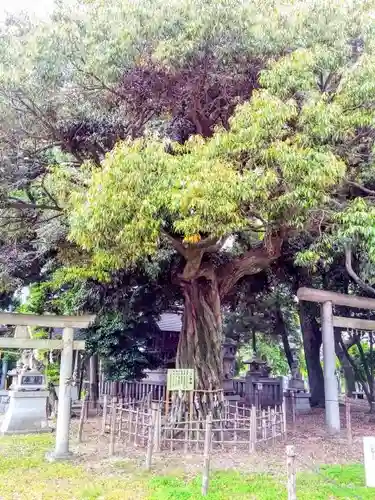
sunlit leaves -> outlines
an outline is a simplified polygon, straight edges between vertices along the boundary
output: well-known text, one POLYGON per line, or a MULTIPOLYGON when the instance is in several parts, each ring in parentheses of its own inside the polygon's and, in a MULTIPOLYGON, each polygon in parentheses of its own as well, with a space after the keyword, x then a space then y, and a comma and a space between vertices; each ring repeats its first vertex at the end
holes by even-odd
POLYGON ((304 147, 294 144, 294 134, 289 122, 298 118, 297 109, 293 101, 285 103, 265 90, 255 94, 250 102, 239 107, 233 118, 229 131, 219 131, 210 140, 194 139, 175 155, 166 153, 162 144, 148 139, 119 144, 106 158, 101 168, 93 173, 87 192, 82 191, 72 196, 71 237, 84 248, 94 251, 96 263, 115 268, 155 252, 160 244, 161 231, 166 230, 183 238, 190 238, 196 234, 220 236, 249 228, 254 212, 269 223, 301 226, 308 217, 309 210, 326 202, 330 189, 342 179, 345 173, 345 165, 329 151, 304 147))

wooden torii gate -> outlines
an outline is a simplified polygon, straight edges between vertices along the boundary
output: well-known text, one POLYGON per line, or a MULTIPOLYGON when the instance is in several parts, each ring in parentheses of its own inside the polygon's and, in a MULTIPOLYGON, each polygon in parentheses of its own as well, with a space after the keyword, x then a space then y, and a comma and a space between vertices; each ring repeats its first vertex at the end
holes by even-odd
POLYGON ((95 315, 71 316, 43 315, 20 314, 14 313, 0 313, 0 323, 5 325, 62 328, 63 330, 62 340, 57 339, 7 338, 4 337, 0 338, 0 348, 31 349, 45 349, 52 350, 61 349, 61 358, 59 388, 58 413, 57 418, 55 448, 47 457, 51 460, 59 460, 69 458, 71 454, 69 450, 69 436, 71 413, 71 383, 73 367, 73 350, 85 350, 85 341, 74 341, 74 329, 87 329, 95 320, 95 315))
POLYGON ((338 391, 337 383, 335 375, 336 359, 334 333, 334 327, 369 330, 375 330, 375 321, 353 318, 333 316, 333 305, 339 305, 362 309, 375 310, 375 299, 355 296, 315 289, 302 287, 298 289, 297 294, 298 299, 302 301, 308 301, 322 304, 321 313, 322 337, 324 365, 325 407, 326 426, 329 434, 337 434, 340 430, 340 421, 338 391))

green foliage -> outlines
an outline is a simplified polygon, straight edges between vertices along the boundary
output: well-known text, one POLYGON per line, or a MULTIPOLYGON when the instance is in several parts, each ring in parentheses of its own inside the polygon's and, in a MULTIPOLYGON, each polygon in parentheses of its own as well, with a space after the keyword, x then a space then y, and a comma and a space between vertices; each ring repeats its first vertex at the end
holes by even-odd
MULTIPOLYGON (((373 54, 372 1, 327 2, 320 0, 286 2, 262 1, 174 1, 168 6, 160 0, 79 2, 59 3, 52 19, 35 23, 28 18, 11 19, 2 29, 0 41, 0 104, 4 137, 11 136, 3 145, 4 167, 3 199, 14 195, 23 203, 50 207, 36 218, 22 210, 25 226, 19 222, 19 206, 4 210, 8 221, 6 236, 15 238, 31 262, 21 273, 26 274, 37 265, 43 265, 41 255, 47 259, 49 268, 62 265, 51 254, 67 254, 65 243, 68 229, 64 213, 56 213, 67 205, 70 191, 74 189, 73 206, 67 206, 73 239, 91 252, 78 256, 79 263, 69 262, 69 279, 95 277, 110 280, 107 270, 117 269, 144 256, 152 255, 160 245, 160 229, 169 230, 177 236, 190 237, 195 234, 219 236, 242 231, 261 219, 264 232, 282 227, 306 229, 329 204, 332 191, 349 173, 346 147, 361 126, 372 124, 372 110, 367 107, 373 96, 373 54), (204 143, 195 139, 175 156, 166 154, 161 144, 151 140, 119 145, 100 163, 117 139, 143 135, 142 115, 149 111, 155 121, 166 120, 165 113, 176 112, 163 102, 150 95, 150 109, 140 109, 134 114, 132 94, 138 83, 147 87, 147 82, 126 80, 133 70, 141 74, 152 63, 161 74, 167 71, 173 81, 177 71, 188 68, 205 57, 215 59, 218 78, 223 69, 236 73, 244 67, 259 68, 268 65, 258 80, 263 88, 249 97, 250 101, 237 109, 229 130, 218 130, 213 138, 204 143), (21 184, 12 146, 14 137, 26 161, 27 185, 21 184), (98 171, 78 170, 87 158, 91 159, 98 171), (35 136, 44 139, 35 144, 35 136), (211 23, 218 16, 221 23, 211 23)), ((16 274, 10 262, 4 268, 4 286, 16 274)))
POLYGON ((293 215, 287 224, 298 228, 309 216, 309 212, 325 203, 330 191, 345 174, 345 164, 328 151, 301 147, 288 138, 289 133, 288 121, 298 119, 294 104, 285 104, 264 90, 255 94, 250 102, 239 108, 232 120, 230 131, 219 131, 209 141, 193 140, 176 157, 166 153, 162 145, 151 141, 120 144, 104 161, 101 169, 92 174, 87 191, 73 194, 70 215, 71 237, 85 249, 94 252, 94 263, 105 268, 119 268, 146 255, 154 254, 160 243, 161 231, 166 230, 186 238, 198 233, 218 237, 246 229, 254 219, 247 214, 255 214, 270 225, 285 224, 287 215, 293 215), (284 182, 280 187, 280 175, 284 182))
MULTIPOLYGON (((256 336, 257 357, 266 361, 271 370, 272 376, 281 376, 288 375, 290 372, 289 366, 282 346, 280 342, 259 333, 256 336)), ((240 371, 242 377, 249 368, 242 363, 252 358, 253 353, 252 346, 247 346, 240 349, 238 358, 240 371)))
POLYGON ((98 353, 103 361, 103 369, 105 372, 108 380, 115 380, 138 379, 142 378, 144 369, 152 369, 158 367, 160 363, 157 355, 149 352, 149 345, 147 341, 152 337, 152 333, 157 334, 153 318, 148 318, 144 316, 137 318, 133 316, 123 316, 119 313, 108 313, 101 316, 97 327, 90 329, 87 333, 87 350, 93 352, 98 353))
POLYGON ((366 372, 368 369, 370 373, 375 367, 375 354, 373 350, 371 353, 369 342, 362 340, 361 342, 361 346, 364 354, 364 358, 366 366, 364 366, 363 360, 361 356, 357 345, 353 345, 348 351, 354 362, 356 366, 359 373, 360 380, 368 384, 368 378, 366 372))
POLYGON ((45 307, 48 295, 51 291, 51 287, 50 283, 43 282, 33 284, 29 287, 27 300, 23 303, 18 306, 18 312, 26 314, 28 313, 41 315, 45 312, 45 307))
MULTIPOLYGON (((22 312, 63 314, 72 315, 86 313, 96 313, 97 319, 93 327, 79 333, 86 341, 86 349, 88 353, 98 353, 103 361, 103 368, 108 379, 138 379, 142 377, 144 368, 156 368, 160 363, 160 359, 148 349, 152 338, 160 334, 156 326, 156 321, 160 313, 168 309, 171 304, 176 304, 176 290, 170 286, 168 271, 170 253, 167 252, 151 265, 145 265, 142 270, 123 272, 111 276, 111 281, 107 283, 77 279, 72 283, 66 276, 62 279, 63 271, 57 279, 31 285, 27 302, 22 307, 22 312)), ((55 368, 46 362, 47 371, 55 368)), ((41 334, 46 335, 44 329, 41 334)))
POLYGON ((224 313, 224 329, 225 335, 237 340, 241 347, 238 359, 242 372, 245 368, 242 361, 253 358, 253 338, 255 334, 256 356, 266 360, 272 370, 272 375, 288 375, 290 371, 282 340, 284 334, 287 338, 290 346, 297 350, 301 371, 306 371, 302 347, 302 341, 299 320, 293 292, 286 284, 277 284, 275 279, 272 287, 266 288, 256 294, 249 291, 245 284, 239 291, 235 311, 224 313))
POLYGON ((45 370, 45 374, 47 378, 47 381, 53 383, 53 384, 57 384, 59 383, 60 369, 60 364, 58 363, 48 363, 45 370))

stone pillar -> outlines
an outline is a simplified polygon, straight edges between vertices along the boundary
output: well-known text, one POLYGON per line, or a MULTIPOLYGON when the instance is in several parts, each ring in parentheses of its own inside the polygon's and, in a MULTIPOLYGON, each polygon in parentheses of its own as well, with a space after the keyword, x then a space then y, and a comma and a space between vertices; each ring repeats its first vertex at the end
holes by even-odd
POLYGON ((334 338, 332 302, 328 301, 322 304, 322 333, 324 365, 325 400, 325 410, 327 430, 329 434, 337 434, 340 430, 340 421, 337 380, 335 372, 336 364, 335 343, 334 338))
POLYGON ((61 355, 60 378, 59 387, 58 416, 57 417, 55 450, 47 457, 51 460, 62 460, 70 458, 71 454, 69 450, 69 437, 71 413, 71 382, 72 374, 73 352, 73 340, 74 330, 71 328, 64 328, 63 333, 63 347, 61 355))

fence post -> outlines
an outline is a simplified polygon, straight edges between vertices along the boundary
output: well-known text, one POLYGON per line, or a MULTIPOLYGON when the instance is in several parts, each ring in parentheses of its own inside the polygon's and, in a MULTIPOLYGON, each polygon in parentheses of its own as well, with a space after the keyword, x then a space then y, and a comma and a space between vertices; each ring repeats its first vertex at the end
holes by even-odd
POLYGON ((154 444, 153 449, 156 453, 160 451, 160 445, 161 423, 161 414, 160 403, 156 402, 152 402, 151 405, 152 418, 154 422, 154 436, 153 440, 154 444))
POLYGON ((154 445, 154 441, 155 421, 157 416, 155 412, 155 410, 153 410, 151 414, 151 417, 149 422, 148 437, 147 449, 146 456, 146 461, 145 466, 147 471, 151 471, 152 459, 152 454, 154 445))
POLYGON ((101 434, 103 435, 105 434, 106 426, 106 422, 108 410, 108 398, 107 394, 104 394, 103 401, 103 410, 102 425, 101 434))
POLYGON ((276 438, 276 414, 275 409, 271 409, 271 422, 272 436, 272 440, 273 444, 275 444, 276 438))
POLYGON ((292 416, 293 428, 295 428, 296 420, 296 392, 293 390, 288 393, 291 395, 291 400, 292 416))
POLYGON ((283 397, 282 410, 283 428, 284 440, 288 439, 287 438, 287 431, 286 412, 286 402, 285 393, 283 397))
POLYGON ((346 411, 346 421, 347 435, 348 445, 351 446, 352 444, 352 435, 351 416, 351 405, 350 398, 348 397, 346 397, 346 403, 345 407, 346 411))
POLYGON ((255 447, 257 435, 257 422, 256 411, 256 407, 257 406, 253 405, 250 410, 250 434, 249 438, 250 440, 249 444, 250 452, 254 452, 255 451, 255 447))
POLYGON ((286 447, 287 463, 287 482, 288 500, 297 500, 296 493, 296 478, 295 455, 295 450, 293 445, 289 445, 286 447))
POLYGON ((80 415, 79 425, 78 432, 78 442, 80 443, 82 440, 83 425, 84 423, 86 408, 87 403, 88 405, 87 394, 85 394, 82 404, 80 415))
POLYGON ((209 476, 210 458, 211 452, 212 430, 212 414, 208 414, 206 421, 205 435, 204 450, 204 461, 202 481, 202 496, 206 496, 208 492, 209 480, 209 476))
POLYGON ((139 408, 137 408, 136 413, 135 427, 134 436, 134 444, 136 447, 137 443, 138 434, 139 424, 139 408))
POLYGON ((110 424, 110 438, 109 455, 114 456, 116 427, 117 399, 118 398, 114 397, 112 399, 112 408, 110 424))

